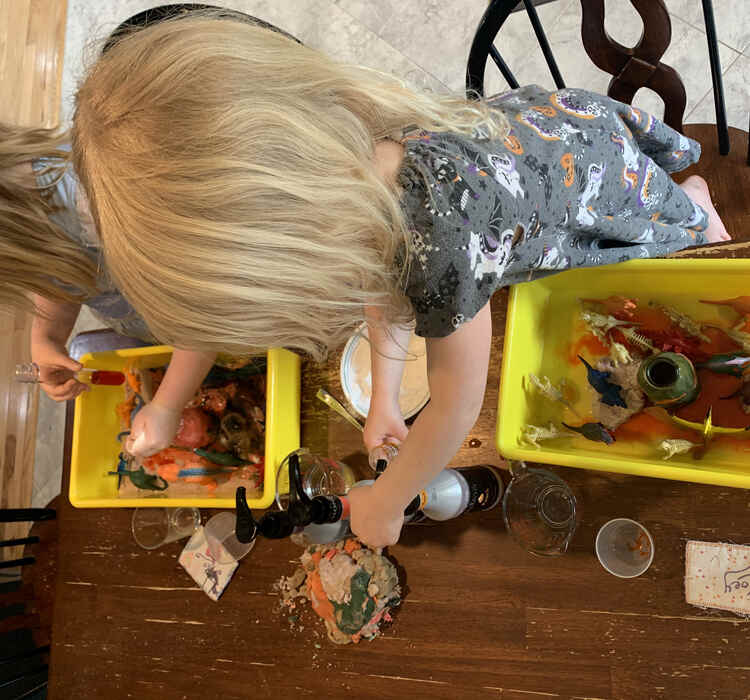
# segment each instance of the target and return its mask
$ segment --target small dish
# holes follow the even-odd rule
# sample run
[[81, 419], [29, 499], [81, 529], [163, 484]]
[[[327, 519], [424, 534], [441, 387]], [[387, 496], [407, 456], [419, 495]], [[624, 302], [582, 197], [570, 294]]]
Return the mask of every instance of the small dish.
[[[340, 380], [345, 397], [353, 410], [362, 418], [366, 418], [369, 411], [372, 386], [370, 363], [370, 347], [367, 324], [363, 323], [347, 343], [342, 355], [340, 367]], [[409, 353], [406, 360], [399, 398], [399, 404], [404, 419], [409, 419], [418, 413], [430, 399], [426, 360], [426, 347], [424, 339], [412, 333], [408, 349]]]

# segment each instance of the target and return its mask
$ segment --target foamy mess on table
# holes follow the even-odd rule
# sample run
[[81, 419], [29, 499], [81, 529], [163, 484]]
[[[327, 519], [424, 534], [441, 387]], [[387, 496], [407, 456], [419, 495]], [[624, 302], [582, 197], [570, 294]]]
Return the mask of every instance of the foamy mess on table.
[[[425, 340], [413, 333], [409, 343], [399, 395], [399, 404], [402, 415], [408, 416], [420, 408], [429, 396], [429, 389], [427, 375], [426, 352]], [[364, 413], [368, 413], [372, 391], [371, 358], [370, 343], [365, 330], [351, 353], [349, 373], [352, 380], [350, 386], [351, 395], [350, 399], [354, 406]]]

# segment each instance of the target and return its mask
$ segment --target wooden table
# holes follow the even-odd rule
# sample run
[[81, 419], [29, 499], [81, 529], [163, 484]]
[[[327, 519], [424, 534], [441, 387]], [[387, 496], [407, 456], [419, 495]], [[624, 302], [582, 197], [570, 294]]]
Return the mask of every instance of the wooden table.
[[[577, 490], [583, 510], [582, 521], [567, 556], [547, 560], [526, 554], [506, 534], [499, 510], [466, 516], [455, 522], [409, 526], [390, 553], [403, 569], [407, 593], [395, 622], [378, 641], [343, 647], [331, 646], [317, 621], [303, 615], [301, 631], [277, 611], [273, 583], [291, 572], [300, 549], [286, 541], [259, 541], [218, 603], [211, 603], [175, 561], [181, 547], [178, 542], [150, 554], [138, 548], [130, 534], [131, 509], [75, 510], [63, 497], [59, 513], [60, 538], [50, 686], [51, 698], [273, 698], [500, 698], [507, 700], [554, 697], [691, 700], [749, 698], [750, 689], [750, 622], [728, 614], [704, 612], [683, 602], [684, 552], [686, 539], [750, 541], [750, 496], [746, 491], [569, 469], [555, 470]], [[364, 463], [359, 434], [313, 399], [320, 385], [340, 396], [336, 355], [324, 368], [306, 366], [303, 373], [303, 440], [306, 445], [359, 467]], [[647, 574], [635, 580], [618, 580], [602, 570], [593, 553], [594, 534], [606, 520], [625, 515], [645, 523], [656, 540], [656, 557]], [[505, 291], [493, 298], [494, 333], [487, 394], [481, 417], [453, 464], [502, 464], [493, 446], [506, 299]], [[734, 193], [722, 215], [744, 225], [750, 189], [741, 175], [716, 179], [722, 194]], [[68, 491], [71, 413], [69, 408], [63, 493]], [[747, 255], [747, 246], [734, 243], [710, 255]], [[738, 131], [734, 157], [742, 165], [746, 144]], [[706, 140], [714, 137], [713, 127], [705, 127]]]

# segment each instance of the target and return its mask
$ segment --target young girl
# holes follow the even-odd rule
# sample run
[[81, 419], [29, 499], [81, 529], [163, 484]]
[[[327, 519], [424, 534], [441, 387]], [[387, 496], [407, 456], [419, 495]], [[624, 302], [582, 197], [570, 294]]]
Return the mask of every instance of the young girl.
[[[85, 201], [69, 166], [70, 148], [66, 135], [49, 130], [14, 127], [0, 125], [0, 304], [29, 309], [35, 313], [31, 338], [31, 358], [40, 368], [41, 386], [51, 398], [59, 401], [72, 399], [88, 388], [74, 378], [81, 365], [68, 356], [65, 346], [83, 302], [105, 324], [122, 334], [153, 342], [154, 338], [141, 318], [112, 284], [100, 263], [99, 241], [87, 211]], [[178, 350], [165, 380], [167, 386], [159, 390], [147, 412], [135, 425], [147, 423], [153, 427], [142, 436], [140, 448], [152, 451], [163, 448], [177, 429], [182, 409], [210, 367], [215, 355]]]
[[[193, 350], [192, 360], [169, 370], [193, 390], [207, 365], [194, 360], [220, 350], [245, 352], [277, 345], [300, 349], [318, 358], [340, 345], [365, 313], [373, 344], [373, 396], [364, 436], [368, 450], [387, 438], [401, 441], [399, 454], [375, 485], [351, 491], [351, 529], [366, 542], [379, 547], [398, 540], [403, 510], [415, 493], [449, 462], [478, 416], [484, 395], [491, 336], [490, 298], [496, 289], [574, 267], [668, 254], [683, 247], [728, 238], [700, 178], [692, 178], [680, 188], [666, 174], [696, 161], [700, 147], [639, 110], [582, 90], [545, 91], [535, 87], [514, 91], [485, 103], [413, 92], [393, 77], [372, 70], [341, 65], [278, 34], [207, 15], [165, 22], [125, 37], [97, 62], [79, 90], [74, 128], [74, 162], [88, 197], [109, 272], [158, 340]], [[409, 321], [416, 318], [417, 332], [426, 337], [431, 400], [408, 431], [400, 415], [397, 399]], [[154, 445], [170, 440], [173, 427], [146, 413], [139, 427]]]

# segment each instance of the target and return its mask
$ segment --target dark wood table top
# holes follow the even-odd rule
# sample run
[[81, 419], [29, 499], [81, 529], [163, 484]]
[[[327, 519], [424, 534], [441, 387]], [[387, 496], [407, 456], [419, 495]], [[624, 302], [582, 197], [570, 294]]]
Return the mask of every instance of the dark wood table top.
[[[390, 554], [404, 570], [407, 594], [394, 622], [376, 642], [337, 647], [329, 643], [319, 623], [306, 611], [294, 625], [278, 609], [272, 584], [292, 571], [300, 549], [288, 541], [258, 541], [217, 604], [209, 601], [177, 563], [180, 542], [150, 553], [138, 548], [130, 534], [131, 509], [76, 510], [63, 497], [59, 509], [59, 552], [50, 681], [51, 698], [284, 698], [500, 698], [507, 700], [555, 697], [689, 700], [748, 698], [750, 691], [750, 622], [727, 613], [701, 611], [684, 601], [684, 552], [686, 539], [750, 542], [749, 494], [742, 490], [561, 468], [556, 470], [578, 493], [584, 514], [567, 555], [546, 560], [526, 554], [506, 534], [499, 509], [449, 522], [408, 526]], [[320, 385], [341, 397], [336, 355], [323, 368], [307, 364], [303, 370], [303, 443], [359, 467], [365, 463], [359, 434], [313, 399]], [[594, 536], [602, 523], [615, 516], [633, 517], [646, 525], [655, 538], [655, 562], [643, 577], [619, 580], [604, 572], [593, 553]], [[452, 465], [503, 464], [493, 446], [507, 294], [501, 291], [493, 299], [494, 334], [487, 393], [482, 415]], [[747, 136], [733, 131], [733, 155], [719, 164], [735, 175], [708, 175], [736, 240], [747, 228], [750, 169], [742, 170]], [[748, 246], [737, 241], [707, 254], [746, 257]], [[67, 494], [71, 430], [67, 432], [63, 494]], [[716, 137], [712, 126], [694, 134], [708, 141]], [[703, 170], [717, 166], [707, 147]]]

